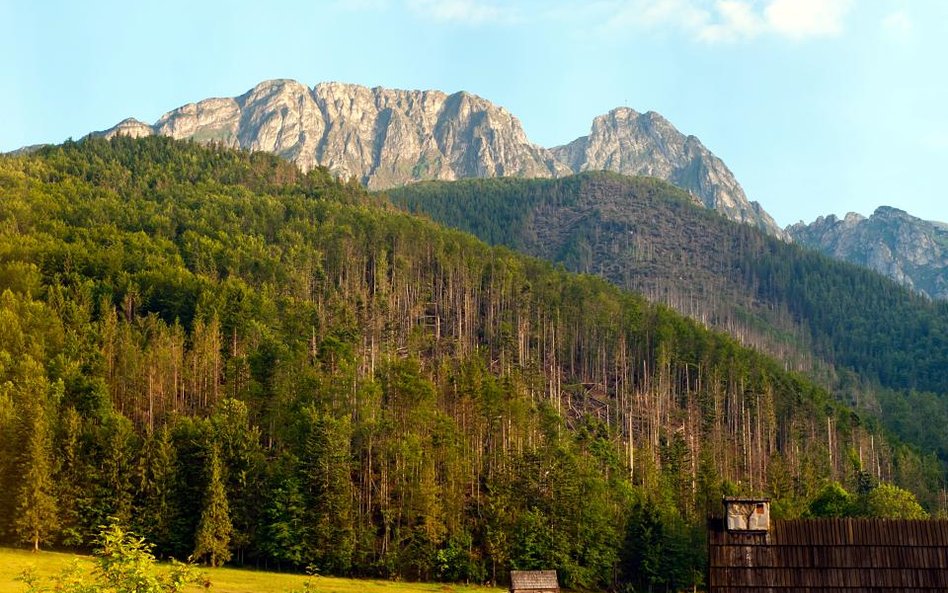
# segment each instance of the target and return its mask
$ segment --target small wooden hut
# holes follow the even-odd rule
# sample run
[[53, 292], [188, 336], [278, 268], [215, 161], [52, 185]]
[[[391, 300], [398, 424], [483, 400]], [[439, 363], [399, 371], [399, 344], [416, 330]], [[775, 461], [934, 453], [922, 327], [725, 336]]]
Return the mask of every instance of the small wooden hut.
[[542, 571], [511, 571], [510, 576], [510, 593], [559, 593], [559, 588], [556, 570], [544, 570]]
[[708, 593], [921, 593], [948, 592], [948, 520], [838, 519], [770, 520], [767, 501], [743, 499], [726, 500], [724, 519], [712, 519], [709, 524], [709, 558]]

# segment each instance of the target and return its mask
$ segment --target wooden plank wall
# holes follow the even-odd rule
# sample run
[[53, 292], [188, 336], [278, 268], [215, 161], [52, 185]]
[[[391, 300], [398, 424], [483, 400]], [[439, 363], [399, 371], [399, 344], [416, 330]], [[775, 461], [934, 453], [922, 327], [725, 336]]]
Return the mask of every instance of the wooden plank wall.
[[773, 521], [768, 533], [739, 533], [726, 531], [721, 520], [712, 520], [709, 525], [709, 568], [708, 581], [710, 593], [817, 593], [948, 592], [948, 520], [926, 521], [871, 519], [815, 519], [811, 520]]

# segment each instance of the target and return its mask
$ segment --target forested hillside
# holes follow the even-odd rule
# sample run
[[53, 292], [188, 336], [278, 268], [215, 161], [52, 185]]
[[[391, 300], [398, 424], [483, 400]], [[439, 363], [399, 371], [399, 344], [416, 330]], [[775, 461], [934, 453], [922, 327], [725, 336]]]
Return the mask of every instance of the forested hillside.
[[779, 516], [804, 514], [835, 479], [868, 497], [880, 479], [908, 485], [931, 507], [942, 484], [937, 466], [881, 434], [824, 390], [755, 350], [592, 276], [580, 276], [377, 204], [357, 185], [339, 184], [320, 168], [306, 173], [270, 155], [201, 147], [161, 138], [82, 141], [0, 160], [0, 531], [1, 541], [86, 548], [102, 523], [118, 521], [154, 542], [160, 555], [293, 568], [312, 565], [323, 573], [473, 581], [504, 579], [509, 568], [556, 567], [566, 586], [612, 588], [630, 582], [677, 587], [701, 580], [704, 514], [726, 493], [768, 493]]
[[558, 180], [468, 180], [451, 183], [424, 183], [389, 191], [392, 201], [414, 212], [423, 212], [438, 222], [467, 230], [493, 244], [501, 244], [562, 264], [568, 269], [601, 275], [619, 286], [638, 291], [708, 325], [725, 330], [745, 342], [772, 353], [796, 369], [816, 374], [855, 407], [881, 415], [892, 430], [948, 460], [948, 444], [942, 423], [927, 420], [913, 410], [924, 408], [929, 419], [948, 417], [948, 304], [918, 296], [877, 274], [774, 239], [746, 225], [738, 225], [691, 204], [686, 193], [655, 179], [627, 178], [607, 173], [593, 173]]

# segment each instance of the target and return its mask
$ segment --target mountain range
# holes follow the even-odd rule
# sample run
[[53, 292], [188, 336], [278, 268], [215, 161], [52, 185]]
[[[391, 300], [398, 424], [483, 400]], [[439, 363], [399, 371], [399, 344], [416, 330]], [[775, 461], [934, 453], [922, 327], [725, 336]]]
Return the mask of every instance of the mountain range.
[[666, 180], [691, 193], [695, 202], [716, 210], [730, 219], [760, 227], [775, 236], [786, 238], [786, 232], [755, 202], [750, 202], [731, 171], [694, 136], [685, 136], [658, 113], [619, 108], [594, 119], [590, 133], [563, 146], [544, 148], [529, 141], [518, 119], [505, 109], [466, 91], [449, 94], [433, 90], [398, 90], [331, 82], [309, 87], [292, 80], [264, 81], [238, 98], [212, 98], [189, 104], [166, 113], [153, 125], [130, 118], [98, 134], [107, 138], [120, 134], [134, 137], [162, 135], [278, 154], [297, 163], [304, 171], [320, 165], [342, 178], [354, 177], [370, 189], [385, 189], [423, 180], [445, 180], [504, 176], [534, 178], [559, 177], [585, 171], [605, 169], [629, 175], [647, 175]]
[[757, 202], [750, 201], [730, 169], [694, 136], [683, 134], [657, 112], [640, 113], [623, 106], [594, 118], [589, 134], [559, 146], [547, 148], [531, 143], [518, 119], [502, 107], [468, 92], [445, 93], [437, 90], [400, 90], [333, 82], [320, 83], [311, 88], [294, 80], [266, 80], [242, 95], [230, 98], [210, 98], [176, 108], [150, 124], [131, 118], [95, 135], [109, 138], [119, 134], [137, 137], [156, 135], [218, 143], [231, 147], [271, 152], [295, 162], [305, 171], [321, 165], [340, 178], [353, 178], [374, 191], [422, 181], [496, 177], [555, 178], [588, 171], [605, 170], [633, 176], [642, 175], [659, 178], [687, 191], [693, 201], [735, 221], [750, 224], [784, 241], [798, 241], [838, 259], [866, 266], [933, 298], [946, 298], [945, 225], [919, 220], [905, 213], [895, 216], [885, 207], [863, 223], [861, 217], [849, 215], [842, 222], [831, 215], [806, 226], [801, 223], [782, 229]]

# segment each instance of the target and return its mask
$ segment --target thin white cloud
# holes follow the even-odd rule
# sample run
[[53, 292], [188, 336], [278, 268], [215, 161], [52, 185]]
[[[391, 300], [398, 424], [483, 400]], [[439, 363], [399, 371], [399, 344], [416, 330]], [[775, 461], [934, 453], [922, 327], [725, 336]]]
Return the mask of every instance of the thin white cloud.
[[620, 31], [632, 28], [653, 31], [669, 30], [682, 32], [696, 39], [709, 43], [743, 41], [763, 36], [771, 36], [795, 40], [838, 35], [842, 30], [854, 0], [605, 0], [595, 3], [595, 12], [604, 16], [603, 29], [611, 31]]
[[596, 3], [594, 8], [604, 19], [603, 28], [610, 31], [624, 31], [632, 28], [658, 30], [671, 27], [697, 31], [708, 23], [709, 13], [694, 0], [614, 0]]
[[747, 39], [755, 37], [763, 32], [765, 28], [765, 24], [762, 18], [755, 10], [753, 5], [749, 2], [741, 0], [719, 0], [716, 4], [718, 22], [707, 22], [699, 31], [699, 37], [704, 41], [712, 42], [723, 41], [731, 41], [739, 39]]
[[901, 38], [907, 37], [911, 34], [913, 27], [913, 22], [907, 13], [903, 10], [897, 10], [885, 16], [882, 22], [883, 28], [887, 33], [894, 37]]
[[407, 0], [407, 7], [421, 17], [440, 22], [457, 23], [476, 25], [487, 24], [511, 24], [520, 21], [520, 16], [516, 9], [510, 5], [479, 0]]
[[[504, 2], [500, 0], [345, 0], [341, 5], [353, 10], [381, 10], [396, 6], [406, 8], [420, 18], [440, 23], [479, 25], [508, 25], [548, 19], [582, 25], [591, 25], [593, 30], [621, 35], [632, 30], [662, 32], [679, 32], [701, 41], [711, 43], [744, 41], [763, 36], [800, 40], [809, 38], [834, 36], [842, 32], [846, 18], [855, 0], [542, 0], [538, 3]], [[897, 20], [890, 25], [897, 28], [905, 24], [903, 20]], [[893, 19], [908, 18], [894, 14]]]
[[768, 25], [776, 32], [790, 38], [797, 39], [818, 36], [832, 36], [841, 32], [844, 18], [848, 12], [852, 4], [851, 0], [773, 0], [765, 7], [764, 12]]

